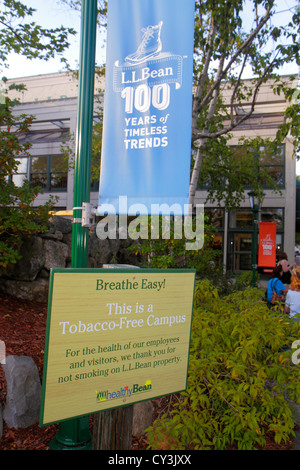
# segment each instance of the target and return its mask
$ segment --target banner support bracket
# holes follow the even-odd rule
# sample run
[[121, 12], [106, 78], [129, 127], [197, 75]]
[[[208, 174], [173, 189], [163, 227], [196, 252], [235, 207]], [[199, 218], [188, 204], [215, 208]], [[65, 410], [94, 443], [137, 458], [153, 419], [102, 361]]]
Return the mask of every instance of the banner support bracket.
[[82, 207], [74, 207], [73, 210], [81, 210], [82, 212], [82, 218], [73, 218], [73, 223], [79, 223], [81, 224], [83, 228], [89, 228], [95, 225], [94, 223], [94, 219], [98, 210], [94, 207], [93, 209], [91, 204], [89, 203], [83, 203]]

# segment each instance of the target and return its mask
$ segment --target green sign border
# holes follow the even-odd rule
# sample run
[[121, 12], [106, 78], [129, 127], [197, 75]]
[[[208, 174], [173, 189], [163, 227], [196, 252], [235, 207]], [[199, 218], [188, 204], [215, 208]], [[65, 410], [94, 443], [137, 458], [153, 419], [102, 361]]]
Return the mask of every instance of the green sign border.
[[[169, 274], [188, 273], [195, 273], [194, 281], [193, 298], [194, 300], [196, 273], [196, 269], [153, 269], [141, 268], [133, 266], [132, 268], [115, 268], [112, 264], [112, 268], [100, 268], [96, 269], [92, 268], [52, 268], [50, 272], [50, 277], [48, 301], [47, 320], [46, 329], [45, 346], [42, 388], [42, 394], [41, 401], [39, 426], [41, 427], [67, 421], [71, 419], [87, 416], [109, 410], [126, 406], [131, 406], [135, 403], [140, 403], [144, 401], [149, 401], [149, 399], [141, 400], [133, 403], [115, 406], [102, 410], [94, 411], [80, 415], [71, 416], [65, 419], [44, 423], [43, 419], [44, 415], [46, 385], [48, 361], [49, 343], [53, 292], [54, 276], [57, 273], [73, 274], [92, 273], [107, 273], [111, 274], [114, 269], [116, 273], [130, 274], [134, 269], [138, 269], [139, 273], [165, 273]], [[187, 388], [166, 394], [151, 397], [151, 400], [177, 393], [184, 392]], [[192, 302], [192, 306], [189, 341], [189, 349], [190, 351], [190, 345], [193, 315], [193, 308], [194, 302]], [[186, 376], [186, 385], [187, 387], [188, 373], [188, 368], [187, 366]], [[189, 364], [189, 350], [188, 352], [188, 358], [187, 365]]]

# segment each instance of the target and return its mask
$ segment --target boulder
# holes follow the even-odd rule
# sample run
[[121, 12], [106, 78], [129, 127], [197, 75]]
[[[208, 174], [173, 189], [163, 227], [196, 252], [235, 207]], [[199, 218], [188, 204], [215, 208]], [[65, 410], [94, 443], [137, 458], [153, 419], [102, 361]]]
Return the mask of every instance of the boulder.
[[67, 259], [66, 262], [69, 263], [71, 262], [72, 246], [72, 233], [68, 233], [63, 236], [63, 243], [65, 243], [68, 249]]
[[56, 241], [62, 241], [64, 236], [62, 232], [58, 231], [57, 231], [53, 233], [49, 232], [42, 234], [41, 233], [41, 238], [46, 239], [48, 239]]
[[111, 251], [110, 243], [108, 239], [101, 240], [97, 238], [94, 236], [90, 236], [89, 241], [89, 256], [95, 260], [95, 265], [100, 268], [102, 264], [109, 263], [113, 255]]
[[61, 232], [63, 234], [67, 234], [72, 232], [72, 220], [73, 219], [60, 216], [55, 216], [55, 214], [52, 218], [51, 222], [50, 231], [56, 232], [57, 231]]
[[45, 259], [44, 268], [48, 270], [52, 268], [63, 268], [66, 266], [66, 262], [68, 254], [68, 249], [67, 245], [59, 241], [50, 240], [50, 239], [43, 240], [44, 244]]
[[13, 270], [10, 274], [9, 277], [16, 280], [31, 281], [35, 280], [39, 272], [44, 265], [45, 259], [43, 244], [43, 242], [41, 238], [37, 236], [33, 236], [33, 237], [26, 239], [21, 246], [20, 253], [22, 257], [15, 265]]
[[6, 280], [3, 291], [7, 294], [20, 299], [25, 300], [35, 301], [42, 302], [47, 302], [48, 298], [49, 284], [48, 279], [40, 278], [34, 281], [26, 281]]
[[36, 423], [39, 418], [41, 399], [41, 384], [38, 369], [32, 358], [25, 356], [20, 357], [14, 356], [7, 356], [5, 364], [2, 364], [5, 374], [7, 385], [7, 393], [6, 402], [3, 413], [3, 418], [8, 427], [13, 428], [26, 428]]

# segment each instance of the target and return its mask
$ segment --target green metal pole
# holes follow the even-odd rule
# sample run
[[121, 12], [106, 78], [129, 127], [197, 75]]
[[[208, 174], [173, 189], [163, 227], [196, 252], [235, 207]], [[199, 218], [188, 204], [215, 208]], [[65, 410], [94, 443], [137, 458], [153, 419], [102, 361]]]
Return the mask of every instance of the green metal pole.
[[[74, 196], [73, 207], [81, 207], [84, 202], [90, 202], [90, 181], [93, 111], [96, 39], [97, 17], [97, 0], [82, 0], [81, 39], [79, 85], [78, 108], [76, 146], [76, 159], [74, 181]], [[61, 423], [57, 435], [50, 445], [51, 450], [89, 450], [92, 448], [91, 437], [89, 429], [89, 416], [79, 418], [71, 419]], [[88, 228], [83, 228], [81, 223], [74, 223], [72, 235], [72, 259], [71, 264], [72, 268], [86, 268], [88, 261]], [[74, 210], [73, 219], [81, 219], [82, 215], [82, 211], [78, 210]]]
[[253, 242], [252, 251], [252, 287], [256, 287], [256, 280], [257, 260], [257, 253], [258, 233], [258, 207], [254, 206], [256, 207], [253, 207], [253, 239], [252, 244]]
[[[83, 0], [82, 4], [81, 49], [81, 57], [79, 79], [78, 113], [77, 124], [76, 147], [76, 156], [74, 182], [74, 207], [82, 207], [82, 203], [90, 201], [90, 185], [92, 136], [93, 114], [95, 62], [96, 36], [97, 4], [97, 0]], [[83, 268], [87, 267], [88, 255], [88, 228], [83, 228], [80, 223], [73, 224], [72, 253], [72, 268]], [[83, 211], [75, 210], [72, 217], [81, 219]]]

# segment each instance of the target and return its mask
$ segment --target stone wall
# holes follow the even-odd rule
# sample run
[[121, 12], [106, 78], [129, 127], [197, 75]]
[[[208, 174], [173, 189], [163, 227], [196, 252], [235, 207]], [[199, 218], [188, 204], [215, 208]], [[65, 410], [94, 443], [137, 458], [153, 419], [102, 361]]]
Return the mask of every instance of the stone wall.
[[[20, 253], [22, 257], [18, 262], [7, 269], [6, 272], [0, 272], [0, 291], [18, 298], [43, 302], [47, 302], [48, 298], [49, 277], [51, 268], [65, 268], [71, 266], [72, 230], [72, 219], [54, 216], [51, 221], [50, 229], [48, 233], [33, 236], [24, 240], [20, 249]], [[89, 249], [88, 268], [101, 268], [103, 264], [117, 263], [122, 264], [138, 265], [138, 261], [136, 257], [128, 252], [128, 246], [133, 242], [130, 240], [112, 240], [108, 239], [102, 240], [97, 239], [95, 228], [89, 232]]]

